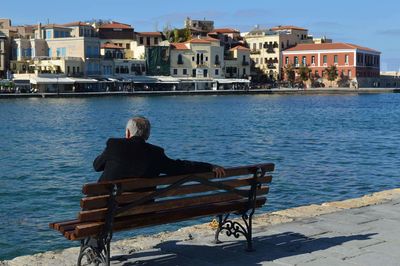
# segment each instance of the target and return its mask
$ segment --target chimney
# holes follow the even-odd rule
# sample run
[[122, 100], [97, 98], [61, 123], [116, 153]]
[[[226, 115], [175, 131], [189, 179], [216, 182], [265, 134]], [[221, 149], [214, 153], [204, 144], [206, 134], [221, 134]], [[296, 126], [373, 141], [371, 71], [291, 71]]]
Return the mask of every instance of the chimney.
[[42, 27], [40, 21], [38, 24], [38, 39], [42, 39], [43, 38], [42, 35], [42, 28], [41, 30]]

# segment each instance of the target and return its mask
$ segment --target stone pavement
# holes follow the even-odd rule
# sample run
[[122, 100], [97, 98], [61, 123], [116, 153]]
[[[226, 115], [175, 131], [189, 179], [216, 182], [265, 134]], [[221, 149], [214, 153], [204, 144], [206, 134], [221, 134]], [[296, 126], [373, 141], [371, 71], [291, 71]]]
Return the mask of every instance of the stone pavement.
[[247, 252], [243, 250], [245, 242], [230, 238], [224, 238], [224, 243], [216, 245], [212, 244], [212, 235], [192, 235], [191, 239], [183, 240], [172, 240], [160, 243], [150, 249], [121, 256], [114, 256], [113, 265], [200, 265], [291, 265], [364, 265], [382, 265], [388, 266], [400, 265], [400, 198], [379, 205], [350, 209], [287, 223], [270, 226], [257, 226], [254, 231], [254, 245], [257, 251]]
[[[174, 232], [164, 232], [154, 235], [133, 237], [111, 243], [112, 265], [126, 266], [137, 265], [188, 265], [192, 266], [217, 265], [321, 265], [325, 266], [336, 265], [389, 266], [400, 265], [400, 189], [395, 189], [375, 193], [359, 198], [300, 207], [257, 215], [253, 221], [254, 246], [256, 250], [252, 252], [244, 251], [245, 242], [242, 236], [238, 239], [221, 235], [222, 244], [212, 244], [213, 234], [209, 224], [201, 224], [182, 228]], [[67, 266], [75, 265], [79, 251], [78, 247], [63, 250], [51, 251], [30, 255], [17, 257], [8, 261], [0, 261], [0, 266], [47, 265]]]

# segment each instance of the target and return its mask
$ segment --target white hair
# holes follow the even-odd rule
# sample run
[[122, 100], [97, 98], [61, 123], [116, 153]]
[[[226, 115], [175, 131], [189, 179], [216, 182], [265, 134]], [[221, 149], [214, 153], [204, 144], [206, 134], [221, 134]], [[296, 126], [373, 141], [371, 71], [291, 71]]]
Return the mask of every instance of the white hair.
[[126, 126], [126, 136], [128, 136], [128, 131], [129, 133], [129, 137], [138, 136], [136, 137], [141, 137], [146, 140], [149, 138], [150, 134], [150, 128], [151, 128], [149, 120], [144, 117], [139, 116], [129, 119]]

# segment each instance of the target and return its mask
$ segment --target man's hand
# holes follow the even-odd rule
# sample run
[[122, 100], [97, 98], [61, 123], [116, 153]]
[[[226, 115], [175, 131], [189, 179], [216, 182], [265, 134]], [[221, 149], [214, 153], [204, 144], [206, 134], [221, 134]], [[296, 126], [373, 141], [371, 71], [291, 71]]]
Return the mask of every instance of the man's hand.
[[212, 171], [214, 172], [216, 177], [219, 178], [220, 178], [226, 175], [225, 170], [223, 167], [217, 165], [213, 165]]

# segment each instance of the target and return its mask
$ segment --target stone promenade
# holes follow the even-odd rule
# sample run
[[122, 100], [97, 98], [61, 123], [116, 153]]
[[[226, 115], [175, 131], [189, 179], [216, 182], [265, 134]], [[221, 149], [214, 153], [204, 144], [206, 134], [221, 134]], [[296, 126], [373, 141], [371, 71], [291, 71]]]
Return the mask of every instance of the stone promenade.
[[[200, 225], [183, 228], [175, 232], [163, 233], [151, 236], [142, 236], [112, 243], [113, 265], [188, 265], [192, 266], [217, 265], [312, 265], [354, 265], [373, 266], [378, 265], [385, 266], [400, 265], [400, 189], [396, 189], [365, 196], [361, 198], [301, 207], [260, 215], [254, 220], [254, 252], [247, 252], [243, 249], [245, 243], [242, 238], [238, 239], [222, 237], [223, 244], [212, 245], [213, 234], [209, 224]], [[20, 257], [10, 261], [0, 262], [0, 265], [74, 265], [78, 251], [77, 247], [65, 250]]]

